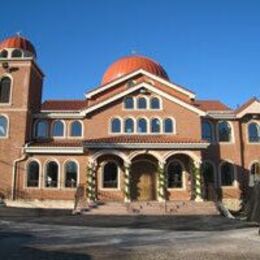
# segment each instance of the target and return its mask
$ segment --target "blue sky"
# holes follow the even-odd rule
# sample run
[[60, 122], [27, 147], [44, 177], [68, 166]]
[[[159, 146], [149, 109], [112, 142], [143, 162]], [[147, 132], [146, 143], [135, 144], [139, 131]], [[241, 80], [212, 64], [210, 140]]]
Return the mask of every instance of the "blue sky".
[[25, 0], [13, 0], [1, 2], [0, 35], [2, 39], [19, 31], [31, 40], [37, 49], [38, 57], [38, 63], [46, 75], [43, 94], [43, 99], [71, 99], [84, 98], [84, 92], [98, 85], [107, 67], [115, 60], [122, 56], [131, 54], [133, 50], [139, 54], [148, 56], [158, 61], [166, 70], [171, 80], [194, 91], [199, 99], [219, 99], [234, 108], [251, 97], [260, 95], [260, 0], [220, 0], [216, 1], [204, 0], [47, 0], [43, 1]]

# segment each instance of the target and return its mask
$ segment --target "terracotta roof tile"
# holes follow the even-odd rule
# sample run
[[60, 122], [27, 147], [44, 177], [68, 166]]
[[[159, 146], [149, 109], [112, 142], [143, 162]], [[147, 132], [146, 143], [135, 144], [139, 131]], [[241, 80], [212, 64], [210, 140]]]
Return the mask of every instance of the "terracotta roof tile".
[[135, 143], [185, 143], [206, 143], [206, 142], [200, 139], [186, 138], [170, 135], [116, 135], [118, 136], [105, 137], [101, 138], [91, 139], [85, 140], [85, 143]]
[[193, 105], [200, 109], [204, 111], [218, 111], [231, 110], [230, 108], [221, 102], [217, 100], [195, 100], [193, 103]]
[[87, 107], [87, 101], [85, 100], [46, 100], [41, 106], [41, 110], [56, 110], [60, 111], [65, 110], [79, 110], [84, 108]]

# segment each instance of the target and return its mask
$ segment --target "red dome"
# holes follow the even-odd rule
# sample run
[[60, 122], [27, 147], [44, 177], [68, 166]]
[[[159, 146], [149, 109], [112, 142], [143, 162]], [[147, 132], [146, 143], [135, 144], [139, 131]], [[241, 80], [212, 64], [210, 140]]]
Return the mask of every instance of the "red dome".
[[10, 37], [6, 39], [1, 42], [0, 43], [0, 50], [6, 48], [15, 48], [20, 49], [31, 52], [34, 56], [36, 56], [36, 52], [34, 47], [31, 42], [27, 39], [18, 35], [15, 36], [11, 37]]
[[135, 55], [131, 56], [127, 56], [117, 60], [107, 69], [103, 76], [102, 81], [102, 85], [106, 84], [116, 79], [132, 72], [139, 69], [143, 69], [155, 75], [165, 79], [169, 81], [169, 78], [166, 72], [160, 64], [153, 60], [149, 58], [141, 56]]

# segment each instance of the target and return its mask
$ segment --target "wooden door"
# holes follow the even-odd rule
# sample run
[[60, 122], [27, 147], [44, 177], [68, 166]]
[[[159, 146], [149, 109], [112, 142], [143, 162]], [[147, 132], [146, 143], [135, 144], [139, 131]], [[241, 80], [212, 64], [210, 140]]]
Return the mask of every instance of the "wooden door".
[[141, 161], [133, 163], [131, 171], [131, 198], [132, 200], [145, 201], [155, 200], [156, 198], [156, 166], [150, 162], [148, 161]]

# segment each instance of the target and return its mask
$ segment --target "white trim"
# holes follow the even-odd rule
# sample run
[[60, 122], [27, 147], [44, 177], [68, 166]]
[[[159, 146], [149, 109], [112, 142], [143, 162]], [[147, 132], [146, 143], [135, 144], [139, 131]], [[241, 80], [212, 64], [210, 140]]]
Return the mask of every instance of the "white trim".
[[237, 114], [236, 115], [237, 118], [242, 118], [244, 115], [252, 113], [256, 114], [260, 114], [260, 102], [259, 100], [255, 100], [255, 101], [250, 104], [250, 105], [245, 108], [240, 112]]
[[53, 119], [84, 119], [85, 117], [84, 115], [79, 112], [81, 111], [75, 111], [77, 110], [71, 111], [67, 111], [63, 112], [61, 111], [57, 112], [53, 112], [56, 110], [41, 110], [41, 112], [33, 115], [34, 118], [40, 119], [44, 119], [48, 118]]
[[160, 77], [153, 75], [155, 74], [150, 73], [143, 69], [139, 69], [141, 70], [137, 70], [132, 73], [129, 73], [129, 74], [103, 86], [96, 88], [93, 90], [85, 94], [85, 95], [87, 99], [114, 86], [120, 83], [141, 73], [142, 74], [151, 78], [169, 87], [190, 97], [191, 98], [195, 98], [195, 94], [192, 92], [176, 85], [172, 83], [167, 80], [163, 79]]
[[[219, 178], [219, 185], [222, 189], [237, 188], [239, 185], [238, 181], [237, 168], [233, 161], [228, 159], [224, 159], [226, 160], [222, 160], [219, 164], [218, 168]], [[222, 166], [225, 163], [229, 163], [233, 168], [234, 177], [234, 181], [233, 181], [232, 185], [228, 186], [223, 186], [222, 183], [222, 174], [221, 170]]]
[[[109, 131], [109, 135], [111, 135], [122, 134], [123, 132], [123, 125], [124, 127], [123, 121], [124, 121], [122, 117], [118, 116], [114, 116], [116, 117], [110, 117], [109, 120], [108, 125], [109, 123], [109, 129], [108, 127]], [[118, 119], [120, 122], [120, 131], [118, 132], [113, 132], [112, 129], [112, 121], [116, 119]]]
[[[201, 157], [200, 157], [194, 153], [190, 151], [185, 151], [186, 150], [182, 151], [172, 151], [165, 153], [163, 157], [164, 161], [166, 161], [172, 156], [176, 155], [176, 154], [180, 155], [183, 154], [188, 156], [196, 162], [200, 164], [201, 162]], [[206, 144], [209, 145], [209, 144], [210, 143]]]
[[[139, 115], [136, 119], [135, 123], [136, 127], [135, 125], [135, 130], [134, 134], [143, 135], [151, 134], [150, 133], [150, 121], [148, 117], [141, 115]], [[146, 132], [140, 132], [138, 131], [139, 127], [138, 122], [142, 119], [144, 119], [146, 122]]]
[[[170, 191], [186, 191], [187, 189], [186, 183], [187, 179], [186, 176], [187, 173], [186, 168], [183, 162], [180, 160], [176, 158], [174, 158], [168, 162], [166, 166], [167, 185], [166, 189]], [[175, 162], [175, 161], [179, 163], [181, 165], [182, 171], [182, 187], [180, 188], [172, 188], [168, 187], [168, 169], [170, 164]]]
[[[162, 120], [161, 118], [157, 116], [154, 116], [150, 118], [149, 122], [149, 126], [150, 130], [149, 128], [149, 133], [153, 134], [154, 135], [161, 134], [163, 133], [162, 129], [163, 131], [162, 127], [163, 128]], [[152, 132], [152, 127], [153, 129], [152, 125], [153, 127], [152, 121], [154, 120], [158, 120], [159, 122], [159, 132]]]
[[110, 150], [109, 149], [107, 150], [101, 150], [92, 155], [89, 156], [89, 161], [90, 163], [94, 163], [100, 156], [107, 155], [113, 155], [117, 156], [122, 159], [124, 163], [128, 163], [129, 164], [131, 163], [128, 157], [125, 153], [122, 152], [117, 150], [112, 150], [114, 149]]
[[8, 139], [10, 135], [9, 136], [10, 126], [10, 121], [8, 115], [4, 114], [1, 113], [0, 115], [0, 119], [2, 117], [6, 119], [6, 135], [4, 136], [0, 136], [0, 140], [7, 139]]
[[[56, 190], [61, 188], [61, 165], [59, 161], [55, 158], [52, 158], [48, 159], [44, 162], [43, 167], [43, 183], [42, 187], [47, 190]], [[46, 181], [47, 171], [47, 167], [48, 163], [51, 163], [49, 162], [53, 162], [57, 163], [58, 167], [57, 185], [57, 187], [46, 187]]]
[[[132, 116], [127, 116], [123, 118], [122, 123], [123, 121], [122, 128], [122, 133], [124, 134], [131, 135], [135, 133], [136, 133], [137, 128], [136, 119]], [[126, 120], [127, 120], [129, 119], [133, 121], [133, 132], [126, 132], [125, 129], [126, 124]]]
[[34, 154], [83, 154], [84, 152], [84, 148], [82, 147], [53, 147], [37, 146], [33, 146], [31, 147], [27, 147], [25, 148], [25, 152], [31, 154], [31, 153]]
[[121, 148], [134, 149], [206, 149], [209, 145], [209, 143], [104, 143], [89, 143], [85, 142], [84, 146], [87, 148], [99, 148], [108, 149], [106, 148], [113, 149]]
[[144, 82], [137, 85], [118, 94], [95, 105], [81, 111], [82, 114], [87, 114], [92, 112], [106, 105], [132, 93], [136, 91], [141, 88], [146, 88], [155, 93], [181, 106], [186, 108], [191, 111], [196, 113], [202, 116], [206, 116], [206, 112], [203, 111], [181, 100], [162, 91]]
[[[149, 99], [150, 101], [149, 97], [146, 96], [142, 94], [140, 95], [134, 98], [136, 98], [136, 110], [139, 111], [145, 111], [149, 110], [150, 106], [149, 108]], [[144, 99], [146, 103], [146, 104], [145, 108], [140, 108], [139, 105], [139, 101], [141, 100]]]
[[[42, 168], [41, 161], [39, 159], [35, 158], [30, 158], [26, 163], [26, 172], [24, 178], [24, 183], [23, 187], [26, 189], [34, 189], [39, 190], [37, 189], [41, 188], [41, 180]], [[37, 162], [39, 167], [38, 185], [37, 187], [29, 187], [28, 184], [28, 170], [29, 164], [32, 162]]]
[[140, 155], [150, 155], [154, 157], [158, 162], [164, 162], [164, 160], [162, 156], [160, 155], [161, 154], [155, 151], [151, 151], [143, 150], [141, 151], [135, 151], [130, 153], [129, 156], [129, 160], [131, 161], [136, 157]]
[[[38, 119], [34, 121], [33, 124], [33, 138], [40, 140], [47, 139], [49, 138], [50, 134], [50, 125], [48, 120], [46, 119]], [[43, 122], [45, 123], [47, 127], [45, 132], [46, 136], [42, 137], [37, 136], [37, 126], [39, 122]]]
[[[51, 138], [56, 139], [64, 139], [66, 136], [66, 125], [65, 121], [60, 119], [55, 119], [57, 120], [52, 121], [50, 125], [50, 134]], [[54, 125], [57, 122], [61, 122], [63, 126], [63, 135], [61, 136], [55, 136], [53, 135]]]
[[[78, 186], [80, 182], [80, 165], [77, 160], [73, 158], [68, 158], [70, 159], [66, 159], [63, 163], [63, 168], [62, 166], [63, 172], [63, 179], [62, 186], [61, 184], [62, 189], [69, 190], [75, 190]], [[66, 187], [66, 164], [69, 162], [74, 162], [76, 164], [77, 168], [77, 178], [76, 187], [74, 188], [70, 187]]]
[[[121, 168], [119, 162], [115, 160], [109, 160], [101, 162], [99, 170], [99, 177], [100, 183], [99, 181], [98, 186], [99, 190], [104, 191], [120, 191], [121, 189], [121, 180], [120, 182], [121, 176]], [[105, 188], [103, 184], [104, 184], [104, 168], [107, 163], [114, 163], [117, 167], [117, 187], [115, 188]]]

